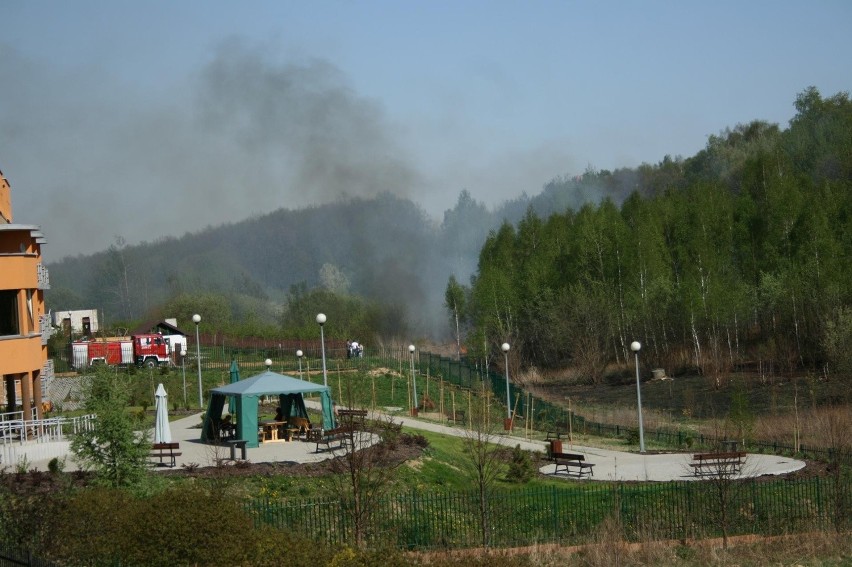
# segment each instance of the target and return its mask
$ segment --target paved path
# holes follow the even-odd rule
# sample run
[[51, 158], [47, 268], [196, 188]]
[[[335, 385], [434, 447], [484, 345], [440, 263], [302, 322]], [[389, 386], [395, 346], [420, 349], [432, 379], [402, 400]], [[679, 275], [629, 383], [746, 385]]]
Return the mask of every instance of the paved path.
[[[596, 448], [577, 445], [570, 446], [563, 439], [563, 452], [583, 453], [588, 461], [595, 464], [592, 480], [651, 481], [697, 480], [690, 467], [691, 453], [677, 453], [645, 454]], [[781, 475], [801, 469], [805, 466], [805, 462], [786, 457], [771, 455], [749, 454], [737, 478], [745, 478], [766, 475]], [[394, 421], [400, 421], [407, 427], [458, 436], [465, 436], [465, 430], [458, 426], [448, 426], [424, 420], [401, 416], [393, 416]], [[519, 445], [526, 450], [546, 453], [547, 443], [543, 441], [532, 441], [519, 437], [501, 434], [494, 436], [500, 444], [512, 447]], [[548, 464], [538, 469], [545, 474], [553, 474], [556, 465]], [[560, 472], [558, 478], [573, 479], [577, 478]]]
[[[694, 480], [690, 467], [691, 455], [682, 453], [642, 454], [574, 445], [570, 446], [563, 439], [563, 452], [583, 453], [588, 461], [595, 464], [593, 480], [649, 481]], [[193, 463], [202, 466], [212, 466], [219, 460], [230, 456], [229, 448], [205, 444], [200, 441], [201, 413], [170, 422], [173, 441], [179, 442], [182, 455], [176, 459], [178, 467]], [[294, 463], [317, 462], [333, 457], [333, 453], [328, 451], [315, 453], [316, 444], [302, 441], [263, 443], [258, 447], [247, 449], [247, 459], [252, 462], [285, 462]], [[749, 454], [739, 477], [752, 477], [764, 475], [781, 475], [803, 468], [806, 463], [790, 458], [771, 455]], [[464, 436], [466, 430], [461, 426], [449, 426], [426, 420], [397, 415], [393, 415], [389, 418], [406, 427], [457, 436]], [[493, 437], [500, 444], [511, 447], [520, 445], [522, 449], [544, 453], [547, 446], [544, 441], [535, 441], [499, 433]], [[47, 470], [48, 460], [44, 459], [30, 462], [29, 469]], [[69, 471], [78, 469], [70, 453], [64, 469]], [[553, 474], [554, 464], [546, 464], [539, 469], [542, 473]], [[561, 473], [557, 477], [574, 478]], [[389, 417], [384, 414], [378, 414], [372, 417]], [[154, 470], [167, 470], [167, 467], [158, 467]], [[312, 405], [312, 401], [305, 401], [308, 406]]]

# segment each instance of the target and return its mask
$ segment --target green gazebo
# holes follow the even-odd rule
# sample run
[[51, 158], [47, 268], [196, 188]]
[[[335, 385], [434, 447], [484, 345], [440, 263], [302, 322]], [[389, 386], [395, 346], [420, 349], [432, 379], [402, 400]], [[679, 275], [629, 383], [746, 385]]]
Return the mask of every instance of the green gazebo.
[[218, 440], [225, 402], [230, 398], [234, 400], [235, 408], [229, 408], [230, 412], [236, 416], [236, 438], [247, 441], [246, 446], [252, 448], [258, 446], [258, 401], [261, 396], [278, 396], [279, 404], [285, 417], [308, 417], [303, 394], [308, 393], [320, 393], [323, 419], [322, 427], [327, 430], [334, 428], [335, 424], [331, 395], [328, 387], [273, 372], [268, 369], [259, 375], [211, 390], [211, 397], [202, 430], [201, 440], [207, 442]]

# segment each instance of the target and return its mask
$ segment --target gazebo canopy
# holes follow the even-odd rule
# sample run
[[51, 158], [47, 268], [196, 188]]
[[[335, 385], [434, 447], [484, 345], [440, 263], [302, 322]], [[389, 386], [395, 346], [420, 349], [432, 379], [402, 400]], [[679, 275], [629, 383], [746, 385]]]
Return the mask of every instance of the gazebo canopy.
[[324, 429], [334, 428], [334, 417], [331, 397], [328, 387], [273, 372], [268, 369], [261, 374], [211, 390], [211, 397], [202, 430], [202, 441], [211, 441], [217, 439], [226, 400], [230, 397], [235, 400], [235, 408], [229, 408], [229, 412], [236, 415], [237, 422], [236, 437], [247, 441], [247, 447], [258, 447], [258, 401], [261, 396], [278, 396], [280, 406], [285, 417], [294, 416], [308, 418], [303, 396], [304, 393], [318, 393], [321, 399]]

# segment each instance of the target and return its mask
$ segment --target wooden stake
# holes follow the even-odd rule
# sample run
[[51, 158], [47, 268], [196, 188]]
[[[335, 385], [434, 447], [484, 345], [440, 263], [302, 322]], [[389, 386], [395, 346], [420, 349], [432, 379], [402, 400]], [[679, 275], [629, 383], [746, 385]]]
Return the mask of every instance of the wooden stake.
[[407, 396], [407, 401], [409, 413], [411, 412], [412, 405], [411, 404], [412, 393], [411, 392], [411, 376], [407, 374], [407, 385], [408, 389]]
[[534, 420], [533, 419], [534, 413], [533, 409], [534, 399], [531, 395], [530, 398], [530, 415], [529, 419], [530, 427], [529, 426], [530, 434], [530, 438], [532, 437], [533, 433]]
[[517, 409], [518, 401], [521, 393], [517, 393], [516, 396], [510, 420], [510, 432], [513, 427], [515, 418], [517, 413]]
[[443, 380], [441, 377], [440, 386], [440, 393], [439, 410], [443, 421], [446, 417], [444, 410], [444, 387]]
[[572, 418], [571, 399], [572, 398], [568, 397], [568, 417], [569, 439], [569, 449], [573, 449], [573, 444], [572, 423], [573, 419]]
[[[337, 371], [338, 383], [338, 392], [339, 396], [338, 398], [341, 402], [343, 401], [342, 392], [341, 378], [340, 373], [340, 368], [338, 364], [337, 368], [338, 372]], [[352, 408], [351, 407], [351, 399], [348, 407]]]

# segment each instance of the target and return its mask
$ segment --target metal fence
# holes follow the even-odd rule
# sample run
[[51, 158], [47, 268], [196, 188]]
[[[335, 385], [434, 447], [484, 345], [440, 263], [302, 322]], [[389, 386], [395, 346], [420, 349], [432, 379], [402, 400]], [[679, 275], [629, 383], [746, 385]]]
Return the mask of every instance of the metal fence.
[[0, 461], [1, 465], [15, 465], [20, 463], [21, 456], [36, 454], [52, 455], [54, 453], [39, 451], [39, 447], [54, 442], [67, 440], [72, 436], [82, 431], [89, 431], [94, 425], [95, 415], [91, 414], [73, 417], [63, 417], [49, 418], [40, 420], [34, 419], [26, 421], [14, 418], [22, 414], [22, 412], [13, 412], [0, 415]]
[[[638, 437], [638, 428], [589, 421], [559, 406], [527, 393], [521, 387], [509, 382], [509, 395], [513, 410], [519, 420], [529, 420], [535, 430], [566, 435], [570, 428], [573, 432], [618, 438]], [[483, 384], [491, 390], [498, 401], [506, 400], [506, 376], [461, 360], [456, 360], [421, 351], [419, 358], [421, 374], [427, 371], [462, 389], [478, 390]], [[777, 441], [763, 441], [749, 440], [746, 449], [762, 453], [785, 454], [825, 461], [852, 464], [852, 453], [829, 448], [801, 445], [797, 447]], [[720, 446], [728, 441], [724, 438], [681, 430], [647, 429], [643, 432], [646, 441], [653, 441], [664, 446], [678, 449], [707, 448]]]
[[[607, 520], [616, 520], [626, 540], [709, 538], [722, 535], [722, 524], [727, 525], [727, 535], [771, 535], [848, 528], [849, 477], [839, 481], [815, 478], [810, 480], [761, 482], [756, 480], [730, 483], [725, 489], [729, 499], [726, 520], [720, 514], [719, 487], [711, 482], [676, 482], [646, 485], [618, 484], [591, 484], [581, 487], [554, 487], [503, 491], [489, 495], [483, 508], [476, 493], [432, 493], [414, 492], [393, 496], [371, 503], [371, 524], [367, 537], [370, 542], [388, 544], [405, 549], [447, 549], [479, 546], [510, 547], [541, 543], [578, 544], [593, 540]], [[298, 533], [328, 544], [354, 543], [350, 501], [344, 498], [329, 500], [254, 500], [245, 505], [257, 522]]]
[[[265, 360], [270, 359], [274, 371], [296, 375], [310, 373], [316, 374], [322, 370], [322, 346], [319, 340], [301, 340], [243, 339], [217, 335], [202, 335], [200, 351], [202, 369], [226, 372], [235, 359], [246, 376], [265, 369]], [[612, 437], [638, 437], [638, 428], [588, 421], [562, 407], [530, 394], [510, 380], [508, 387], [509, 396], [516, 422], [542, 432], [567, 433], [569, 426], [573, 431]], [[413, 363], [418, 374], [438, 378], [462, 390], [478, 392], [483, 386], [491, 391], [499, 404], [506, 403], [506, 375], [488, 369], [473, 361], [455, 359], [418, 350]], [[411, 356], [406, 346], [366, 346], [364, 358], [349, 358], [345, 340], [327, 339], [325, 344], [327, 372], [331, 373], [385, 367], [404, 376], [408, 374]], [[797, 447], [777, 441], [750, 441], [746, 449], [767, 453], [794, 455], [826, 461], [837, 461], [852, 465], [852, 454], [822, 447], [802, 446]], [[716, 446], [728, 440], [689, 431], [645, 428], [645, 440], [676, 449], [706, 448]], [[185, 369], [190, 370], [196, 366], [196, 349], [189, 348]], [[296, 357], [296, 350], [304, 352], [301, 358]]]
[[14, 567], [18, 566], [35, 567], [55, 567], [56, 564], [33, 556], [29, 551], [0, 547], [0, 567]]

